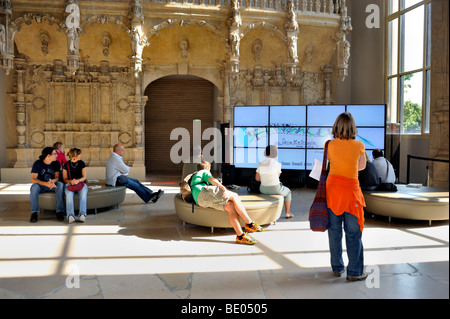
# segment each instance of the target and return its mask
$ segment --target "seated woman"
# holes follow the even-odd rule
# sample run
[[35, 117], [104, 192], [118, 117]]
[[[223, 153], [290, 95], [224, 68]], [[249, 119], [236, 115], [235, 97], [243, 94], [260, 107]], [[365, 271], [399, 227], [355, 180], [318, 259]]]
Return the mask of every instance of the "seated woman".
[[[87, 211], [87, 198], [88, 188], [85, 183], [86, 179], [86, 165], [81, 159], [81, 150], [77, 148], [71, 148], [68, 153], [69, 160], [63, 166], [63, 178], [66, 185], [65, 189], [66, 209], [66, 217], [69, 224], [75, 221], [74, 208], [74, 193], [79, 193], [79, 209], [78, 222], [85, 222]], [[75, 191], [70, 191], [69, 186], [80, 184], [78, 183], [83, 183], [83, 187], [79, 190]]]
[[286, 212], [286, 218], [290, 218], [294, 217], [290, 210], [291, 202], [292, 198], [290, 189], [282, 185], [279, 179], [281, 172], [281, 164], [273, 158], [277, 158], [277, 147], [273, 145], [267, 146], [264, 155], [268, 158], [263, 161], [259, 163], [256, 171], [255, 180], [261, 182], [260, 189], [259, 189], [262, 194], [273, 195], [280, 195], [284, 196], [284, 201]]
[[219, 181], [212, 176], [210, 171], [211, 165], [209, 162], [203, 161], [197, 164], [198, 172], [193, 175], [190, 183], [194, 200], [199, 206], [209, 208], [226, 211], [228, 215], [230, 223], [237, 234], [236, 242], [246, 244], [254, 244], [257, 242], [249, 237], [247, 233], [243, 232], [239, 221], [239, 217], [243, 219], [245, 223], [245, 232], [258, 232], [266, 230], [257, 224], [257, 222], [251, 220], [237, 193], [228, 191]]

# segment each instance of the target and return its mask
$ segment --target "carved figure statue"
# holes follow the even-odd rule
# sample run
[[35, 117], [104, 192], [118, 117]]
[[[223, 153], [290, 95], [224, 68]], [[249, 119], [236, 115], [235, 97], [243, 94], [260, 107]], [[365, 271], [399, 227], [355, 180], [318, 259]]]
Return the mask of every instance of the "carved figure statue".
[[6, 33], [5, 26], [2, 24], [0, 24], [0, 54], [2, 54], [6, 53]]

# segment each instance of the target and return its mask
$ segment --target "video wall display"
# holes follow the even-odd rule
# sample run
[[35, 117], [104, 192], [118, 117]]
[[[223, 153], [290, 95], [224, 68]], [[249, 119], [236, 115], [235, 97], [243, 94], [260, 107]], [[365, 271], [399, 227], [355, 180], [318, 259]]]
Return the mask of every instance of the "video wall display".
[[312, 170], [315, 159], [322, 161], [325, 142], [333, 138], [331, 133], [333, 125], [338, 115], [344, 112], [349, 112], [353, 115], [357, 128], [356, 139], [362, 141], [370, 158], [372, 159], [372, 150], [379, 148], [384, 151], [385, 147], [386, 121], [386, 107], [383, 103], [375, 105], [325, 105], [269, 106], [235, 106], [234, 110], [233, 145], [234, 165], [238, 168], [256, 168], [259, 162], [265, 159], [264, 150], [267, 145], [278, 145], [278, 155], [276, 159], [282, 164], [282, 169], [301, 170]]

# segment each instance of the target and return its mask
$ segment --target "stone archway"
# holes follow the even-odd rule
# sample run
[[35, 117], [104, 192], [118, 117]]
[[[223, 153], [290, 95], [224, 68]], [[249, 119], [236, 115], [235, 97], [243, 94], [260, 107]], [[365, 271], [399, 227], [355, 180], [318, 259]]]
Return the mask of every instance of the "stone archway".
[[[182, 168], [182, 163], [173, 163], [170, 158], [170, 152], [172, 148], [178, 141], [176, 140], [170, 140], [170, 135], [173, 129], [181, 127], [186, 129], [190, 135], [190, 146], [192, 146], [193, 124], [193, 119], [200, 119], [202, 131], [207, 128], [214, 126], [215, 86], [209, 81], [198, 77], [187, 75], [181, 76], [169, 76], [161, 78], [150, 83], [145, 90], [145, 94], [148, 98], [145, 110], [145, 164], [147, 173], [166, 173], [181, 174]], [[209, 142], [207, 141], [202, 141], [202, 147]]]

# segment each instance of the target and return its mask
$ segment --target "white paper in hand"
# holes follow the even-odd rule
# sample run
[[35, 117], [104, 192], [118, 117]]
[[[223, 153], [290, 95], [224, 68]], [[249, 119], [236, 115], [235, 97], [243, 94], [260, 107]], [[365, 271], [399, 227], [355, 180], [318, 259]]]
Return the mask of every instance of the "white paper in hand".
[[314, 179], [318, 180], [319, 182], [322, 169], [322, 162], [315, 159], [314, 165], [312, 170], [311, 171], [309, 176]]

